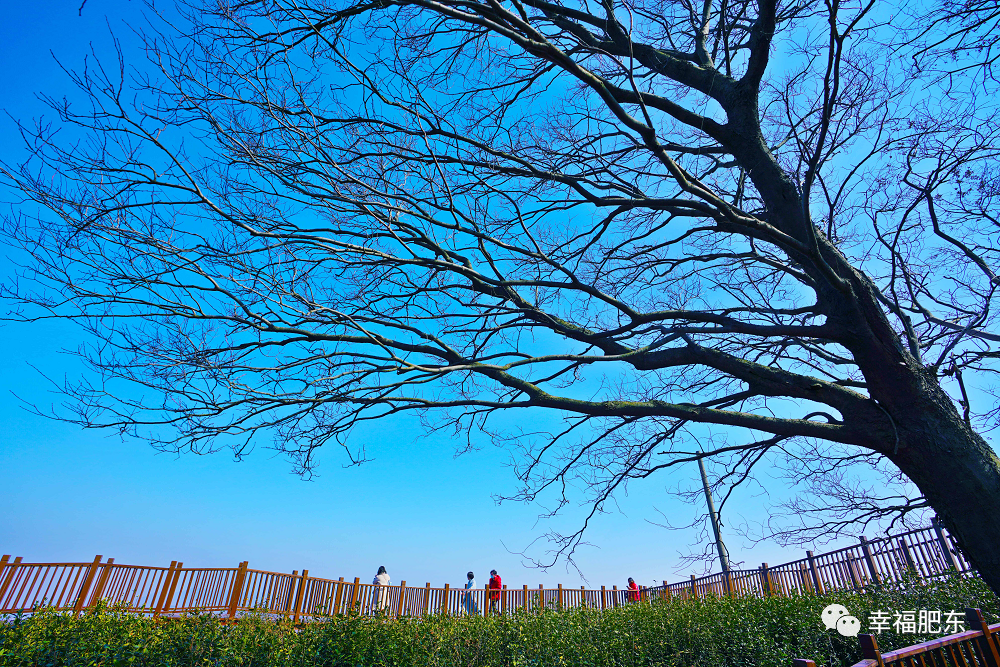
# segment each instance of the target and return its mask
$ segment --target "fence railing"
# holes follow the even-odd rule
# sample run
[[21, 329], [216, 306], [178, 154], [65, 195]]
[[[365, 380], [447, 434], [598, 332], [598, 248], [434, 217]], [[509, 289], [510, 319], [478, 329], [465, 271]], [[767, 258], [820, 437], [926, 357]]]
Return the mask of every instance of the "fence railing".
[[734, 594], [753, 595], [802, 593], [811, 591], [848, 590], [862, 591], [871, 586], [901, 580], [906, 572], [912, 572], [923, 578], [937, 578], [950, 571], [969, 573], [973, 570], [944, 528], [936, 522], [932, 526], [873, 540], [862, 537], [859, 544], [822, 554], [807, 551], [805, 558], [774, 566], [763, 563], [759, 568], [750, 570], [731, 570], [728, 574], [718, 573], [699, 578], [692, 575], [689, 581], [665, 585], [670, 595], [695, 596]]
[[616, 607], [641, 599], [719, 595], [777, 595], [847, 589], [862, 591], [868, 587], [900, 580], [907, 571], [925, 578], [940, 577], [951, 571], [970, 574], [971, 568], [946, 532], [937, 525], [871, 541], [864, 539], [857, 545], [818, 555], [806, 551], [806, 558], [771, 567], [765, 564], [755, 570], [736, 570], [645, 588], [638, 594], [617, 587], [593, 589], [567, 587], [479, 589], [417, 587], [401, 585], [379, 586], [350, 581], [310, 577], [307, 569], [289, 574], [250, 569], [245, 561], [235, 568], [186, 568], [176, 560], [167, 567], [124, 565], [98, 556], [90, 563], [23, 563], [21, 558], [0, 557], [0, 614], [24, 613], [43, 605], [79, 613], [103, 600], [112, 605], [124, 604], [130, 612], [156, 616], [202, 610], [231, 618], [251, 610], [298, 620], [340, 613], [401, 615], [510, 613], [542, 607], [569, 608], [581, 606], [604, 609]]
[[[995, 634], [1000, 630], [1000, 624], [988, 625], [979, 609], [968, 608], [964, 619], [970, 630], [882, 654], [874, 635], [864, 634], [858, 636], [864, 659], [851, 667], [1000, 667], [1000, 645]], [[801, 658], [793, 660], [793, 667], [816, 667], [815, 661]]]

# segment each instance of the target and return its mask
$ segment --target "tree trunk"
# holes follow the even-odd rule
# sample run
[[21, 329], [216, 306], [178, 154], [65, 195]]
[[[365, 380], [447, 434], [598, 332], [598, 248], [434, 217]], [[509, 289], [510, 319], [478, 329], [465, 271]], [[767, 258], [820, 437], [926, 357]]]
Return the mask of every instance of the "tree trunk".
[[[950, 399], [935, 381], [925, 378], [919, 397], [907, 405], [896, 399], [898, 405], [889, 407], [899, 433], [898, 447], [887, 456], [918, 488], [953, 536], [962, 552], [994, 592], [1000, 595], [1000, 512], [995, 508], [1000, 508], [1000, 460], [985, 440], [966, 425]], [[901, 396], [910, 392], [900, 391]]]
[[[1000, 596], [1000, 460], [986, 441], [964, 422], [947, 393], [941, 388], [935, 370], [927, 368], [902, 345], [877, 297], [878, 287], [813, 226], [798, 190], [770, 153], [760, 135], [755, 100], [744, 100], [730, 122], [740, 139], [731, 148], [746, 169], [765, 202], [771, 222], [807, 246], [811, 234], [816, 236], [816, 255], [810, 256], [785, 249], [816, 281], [818, 306], [843, 333], [841, 342], [850, 350], [868, 385], [868, 393], [892, 420], [892, 435], [886, 438], [884, 428], [872, 428], [871, 448], [884, 454], [914, 483], [954, 537], [963, 554], [995, 593]], [[831, 273], [845, 282], [839, 287], [830, 282]], [[858, 415], [843, 415], [847, 421]]]

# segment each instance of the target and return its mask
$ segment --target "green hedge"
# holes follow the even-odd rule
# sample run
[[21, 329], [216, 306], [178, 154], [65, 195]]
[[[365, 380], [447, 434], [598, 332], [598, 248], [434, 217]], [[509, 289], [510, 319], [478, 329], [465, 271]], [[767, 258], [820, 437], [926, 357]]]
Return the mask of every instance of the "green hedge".
[[[870, 611], [963, 610], [969, 606], [980, 607], [990, 622], [997, 622], [1000, 602], [980, 579], [955, 578], [928, 585], [912, 580], [899, 589], [864, 595], [841, 593], [789, 597], [676, 600], [629, 606], [603, 612], [591, 609], [559, 611], [551, 610], [505, 618], [407, 618], [395, 620], [339, 616], [295, 630], [290, 624], [253, 616], [225, 626], [209, 615], [194, 614], [174, 622], [157, 622], [104, 607], [77, 618], [47, 610], [0, 625], [0, 666], [237, 666], [477, 666], [606, 666], [663, 665], [717, 667], [789, 667], [793, 657], [806, 657], [831, 667], [845, 667], [860, 660], [858, 641], [824, 629], [819, 619], [822, 608], [834, 602], [845, 605], [866, 627]], [[899, 634], [889, 631], [877, 635], [883, 651], [930, 639], [929, 635]]]

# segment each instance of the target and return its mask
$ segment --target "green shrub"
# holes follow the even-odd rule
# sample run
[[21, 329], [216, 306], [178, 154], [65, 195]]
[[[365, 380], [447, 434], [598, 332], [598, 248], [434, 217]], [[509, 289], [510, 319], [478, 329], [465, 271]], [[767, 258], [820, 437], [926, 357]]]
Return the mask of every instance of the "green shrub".
[[[1000, 617], [1000, 602], [980, 579], [957, 577], [929, 584], [915, 580], [864, 595], [849, 593], [762, 598], [717, 598], [661, 601], [604, 611], [592, 609], [552, 610], [506, 617], [422, 618], [387, 619], [340, 615], [296, 629], [290, 623], [252, 615], [226, 626], [208, 614], [192, 614], [175, 621], [159, 622], [102, 606], [78, 618], [44, 609], [0, 625], [0, 667], [234, 666], [285, 667], [329, 666], [344, 667], [531, 667], [540, 666], [619, 667], [649, 665], [723, 667], [789, 667], [794, 657], [806, 657], [831, 667], [847, 667], [861, 659], [857, 640], [824, 629], [819, 614], [830, 603], [843, 604], [866, 625], [870, 612], [928, 609], [946, 611], [978, 606], [992, 623]], [[900, 634], [890, 631], [877, 635], [881, 649], [888, 651], [932, 638], [926, 635]]]

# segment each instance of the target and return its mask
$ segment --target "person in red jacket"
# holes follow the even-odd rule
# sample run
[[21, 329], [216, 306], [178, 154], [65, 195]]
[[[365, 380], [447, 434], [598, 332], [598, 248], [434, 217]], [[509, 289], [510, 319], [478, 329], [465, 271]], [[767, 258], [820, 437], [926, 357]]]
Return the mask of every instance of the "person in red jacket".
[[502, 588], [502, 583], [500, 575], [498, 574], [496, 570], [491, 570], [489, 584], [491, 605], [494, 611], [499, 612], [500, 589]]
[[628, 585], [629, 597], [630, 601], [634, 602], [638, 602], [640, 599], [639, 587], [633, 579], [634, 578], [628, 577]]

